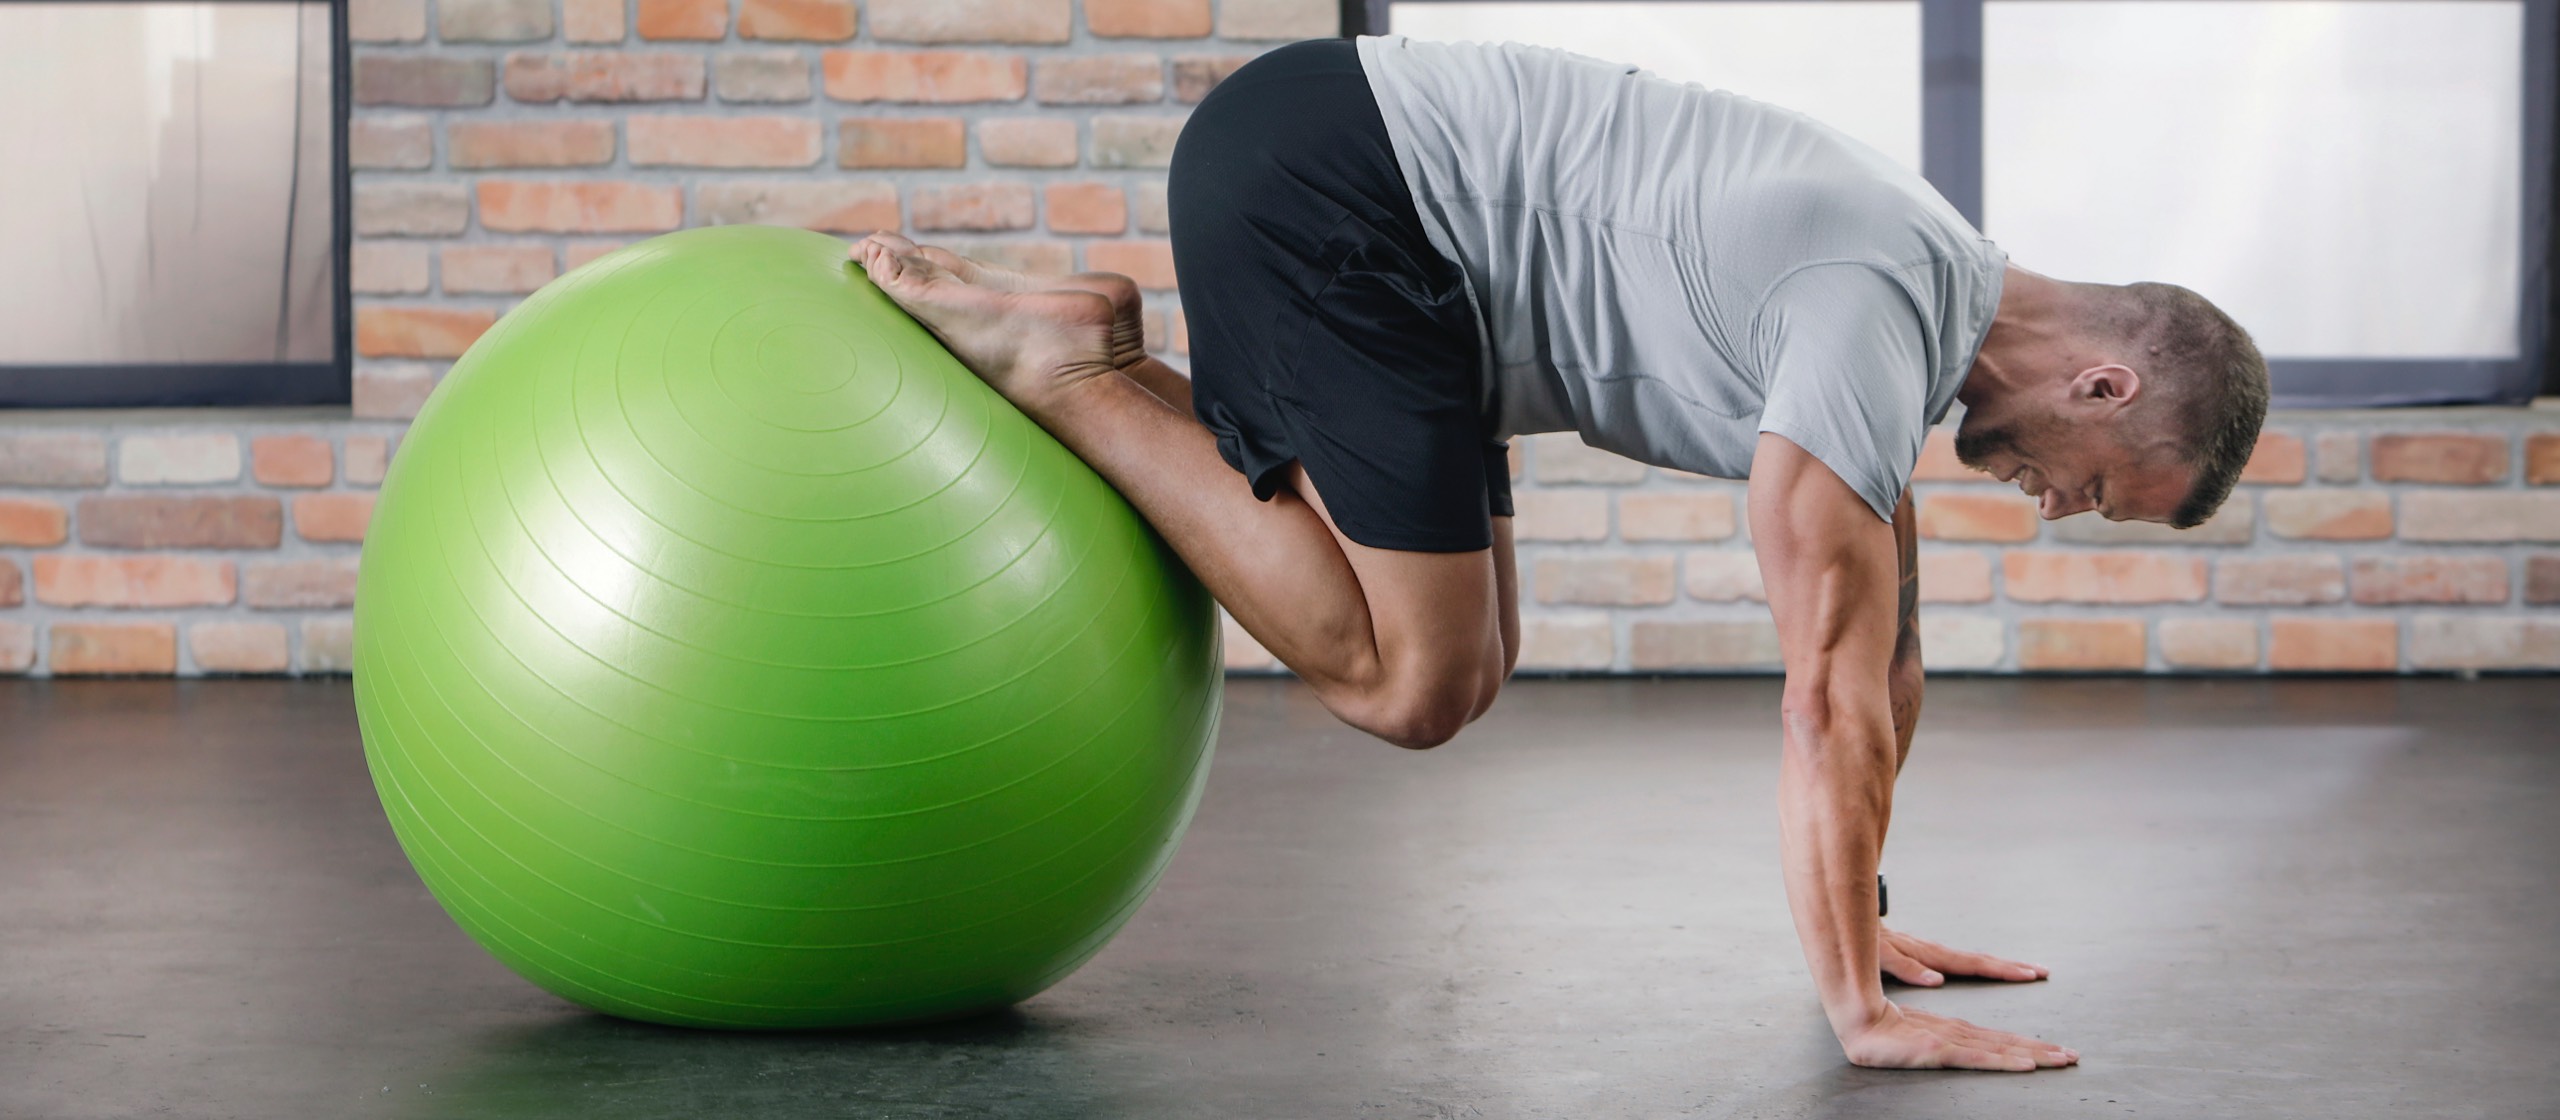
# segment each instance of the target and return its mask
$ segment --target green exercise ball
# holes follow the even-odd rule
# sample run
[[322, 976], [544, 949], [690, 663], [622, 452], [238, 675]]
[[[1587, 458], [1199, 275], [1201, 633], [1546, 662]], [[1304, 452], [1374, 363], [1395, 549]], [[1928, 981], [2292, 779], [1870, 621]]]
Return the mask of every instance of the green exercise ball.
[[999, 1007], [1039, 993], [1096, 953], [1140, 905], [1171, 858], [1205, 780], [1220, 703], [1220, 650], [1210, 597], [1104, 480], [978, 380], [846, 261], [843, 242], [807, 231], [729, 226], [669, 234], [595, 260], [531, 296], [470, 348], [422, 408], [383, 486], [363, 556], [356, 612], [355, 686], [366, 759], [395, 833], [426, 885], [461, 927], [505, 964], [556, 995], [616, 1016], [678, 1025], [745, 1028], [836, 1027], [946, 1018]]

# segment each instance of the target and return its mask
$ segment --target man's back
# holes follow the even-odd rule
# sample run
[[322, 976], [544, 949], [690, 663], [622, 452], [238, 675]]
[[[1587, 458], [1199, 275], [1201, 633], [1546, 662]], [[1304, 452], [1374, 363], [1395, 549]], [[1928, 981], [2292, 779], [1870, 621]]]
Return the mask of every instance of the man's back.
[[1996, 309], [2005, 259], [1915, 174], [1826, 126], [1785, 109], [1555, 50], [1510, 44], [1431, 43], [1389, 37], [1360, 40], [1361, 57], [1422, 219], [1439, 248], [1465, 270], [1489, 335], [1489, 407], [1499, 434], [1578, 429], [1589, 443], [1650, 462], [1734, 478], [1745, 475], [1759, 431], [1779, 431], [1813, 451], [1888, 518], [1928, 426], [1947, 410]]

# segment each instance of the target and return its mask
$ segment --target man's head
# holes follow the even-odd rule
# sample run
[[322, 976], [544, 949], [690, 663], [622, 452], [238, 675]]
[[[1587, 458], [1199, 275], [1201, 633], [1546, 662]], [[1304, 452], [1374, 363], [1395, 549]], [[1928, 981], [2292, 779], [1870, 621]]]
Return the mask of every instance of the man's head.
[[1975, 377], [1990, 369], [1996, 376], [1964, 393], [1968, 408], [1955, 440], [1958, 458], [2039, 498], [2047, 519], [2095, 508], [2110, 519], [2162, 521], [2184, 529], [2208, 519], [2229, 495], [2255, 444], [2270, 399], [2266, 364], [2248, 333], [2213, 304], [2186, 288], [2160, 283], [2113, 285], [2065, 283], [2013, 271], [2016, 306], [2005, 292], [1999, 318], [1977, 361]]

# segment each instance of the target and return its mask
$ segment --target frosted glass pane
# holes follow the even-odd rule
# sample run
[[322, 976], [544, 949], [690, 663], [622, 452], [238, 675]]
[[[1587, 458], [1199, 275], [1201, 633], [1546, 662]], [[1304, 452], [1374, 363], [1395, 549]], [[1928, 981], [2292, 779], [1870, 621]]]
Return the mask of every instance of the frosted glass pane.
[[330, 362], [335, 350], [330, 12], [324, 3], [0, 3], [0, 207], [0, 364]]
[[2513, 357], [2518, 347], [2522, 5], [2494, 0], [2092, 0], [1992, 3], [1985, 10], [1985, 228], [2022, 266], [2066, 278], [2113, 282], [2154, 279], [2185, 284], [2213, 298], [2253, 331], [2268, 354], [2292, 357]]
[[1920, 5], [1909, 0], [1853, 0], [1831, 3], [1531, 0], [1391, 4], [1390, 30], [1419, 39], [1531, 43], [1638, 66], [1673, 80], [1727, 90], [1805, 113], [1860, 140], [1915, 171], [1920, 168]]

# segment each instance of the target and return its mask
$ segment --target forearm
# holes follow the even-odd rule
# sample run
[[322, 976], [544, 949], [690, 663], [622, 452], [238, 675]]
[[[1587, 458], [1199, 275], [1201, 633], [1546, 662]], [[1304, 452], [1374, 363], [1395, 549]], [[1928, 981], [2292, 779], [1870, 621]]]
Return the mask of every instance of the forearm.
[[1878, 973], [1875, 875], [1890, 807], [1895, 759], [1895, 734], [1881, 680], [1842, 687], [1819, 684], [1802, 688], [1791, 682], [1786, 707], [1780, 794], [1785, 877], [1790, 906], [1810, 970], [1833, 1030], [1845, 1039], [1875, 1020], [1885, 1005]]

